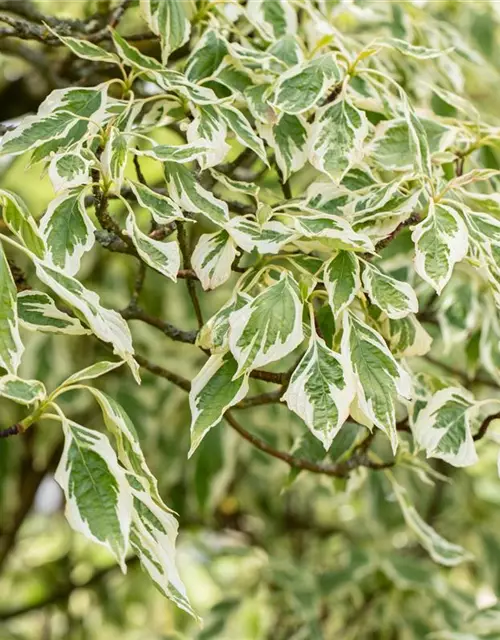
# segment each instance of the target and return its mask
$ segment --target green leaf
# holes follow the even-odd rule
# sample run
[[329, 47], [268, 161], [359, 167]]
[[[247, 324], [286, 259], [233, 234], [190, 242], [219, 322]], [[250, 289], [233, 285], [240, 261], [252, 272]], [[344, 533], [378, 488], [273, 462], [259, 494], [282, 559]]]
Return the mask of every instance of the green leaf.
[[416, 294], [410, 284], [403, 282], [385, 274], [376, 266], [364, 261], [362, 280], [364, 288], [372, 302], [385, 312], [388, 317], [392, 319], [400, 319], [410, 314], [418, 312], [418, 302]]
[[248, 18], [254, 23], [262, 34], [267, 40], [272, 41], [287, 34], [294, 34], [297, 30], [297, 16], [294, 7], [286, 0], [249, 0], [247, 7]]
[[470, 466], [478, 461], [472, 437], [470, 423], [471, 411], [474, 407], [474, 401], [471, 395], [460, 388], [449, 387], [435, 393], [424, 408], [420, 412], [416, 421], [412, 428], [412, 432], [418, 444], [425, 449], [428, 457], [433, 457], [442, 459], [455, 467]]
[[201, 283], [204, 290], [214, 289], [221, 285], [228, 280], [231, 275], [231, 267], [237, 252], [233, 241], [226, 231], [220, 231], [213, 234], [203, 234], [200, 238], [192, 254], [192, 266]]
[[224, 58], [228, 52], [226, 42], [219, 34], [216, 30], [210, 29], [205, 32], [190, 56], [188, 60], [185, 73], [189, 81], [195, 82], [213, 75], [219, 68]]
[[127, 475], [134, 502], [133, 519], [130, 534], [130, 545], [140, 560], [142, 568], [148, 574], [162, 594], [171, 600], [179, 607], [194, 617], [198, 619], [190, 604], [183, 584], [175, 564], [175, 544], [178, 528], [177, 520], [164, 504], [155, 502], [144, 489], [139, 479], [129, 472]]
[[78, 281], [70, 276], [63, 273], [38, 260], [35, 260], [36, 273], [39, 279], [45, 284], [67, 304], [74, 308], [80, 317], [84, 318], [91, 330], [97, 337], [113, 346], [113, 352], [120, 356], [129, 366], [138, 381], [138, 366], [133, 357], [134, 351], [130, 331], [126, 322], [116, 311], [101, 307], [99, 296], [94, 292], [87, 289]]
[[197, 182], [196, 178], [191, 171], [182, 165], [169, 162], [164, 163], [165, 175], [170, 196], [177, 205], [183, 209], [192, 213], [200, 213], [219, 226], [224, 226], [229, 220], [229, 213], [227, 204], [221, 200], [217, 199], [213, 194], [205, 189]]
[[180, 267], [180, 252], [179, 247], [176, 241], [163, 242], [151, 238], [140, 230], [137, 225], [133, 213], [130, 213], [126, 221], [126, 229], [128, 234], [137, 250], [140, 257], [143, 261], [158, 272], [176, 282], [177, 278], [177, 273]]
[[214, 106], [208, 105], [195, 107], [195, 117], [188, 127], [186, 133], [188, 142], [194, 144], [199, 144], [201, 138], [207, 143], [208, 150], [204, 153], [198, 159], [201, 169], [205, 169], [222, 163], [230, 149], [229, 145], [226, 143], [227, 127], [225, 122], [221, 115]]
[[92, 163], [77, 152], [74, 153], [62, 153], [54, 155], [50, 163], [49, 170], [49, 177], [56, 192], [69, 189], [89, 183], [89, 171]]
[[466, 225], [455, 209], [448, 205], [436, 204], [431, 200], [426, 218], [413, 229], [412, 239], [415, 244], [415, 269], [420, 276], [434, 288], [439, 295], [450, 278], [455, 264], [465, 257], [468, 247], [468, 237]]
[[79, 269], [82, 256], [93, 247], [95, 240], [94, 233], [95, 227], [85, 211], [85, 189], [76, 189], [69, 192], [64, 193], [52, 200], [40, 222], [40, 231], [47, 247], [45, 262], [64, 271], [67, 275], [75, 275]]
[[360, 162], [365, 152], [364, 142], [369, 132], [369, 125], [365, 114], [348, 101], [345, 97], [341, 97], [334, 103], [318, 112], [311, 133], [312, 144], [309, 159], [312, 165], [317, 169], [327, 174], [335, 181], [340, 181], [352, 166]]
[[270, 286], [240, 309], [230, 314], [229, 321], [230, 326], [229, 347], [238, 364], [237, 377], [248, 371], [265, 365], [284, 357], [294, 350], [303, 341], [302, 316], [302, 307], [297, 283], [289, 273], [283, 272], [279, 281]]
[[289, 408], [302, 418], [310, 430], [323, 444], [324, 448], [328, 450], [340, 429], [349, 416], [351, 403], [355, 395], [355, 387], [349, 362], [340, 354], [335, 352], [328, 348], [323, 339], [318, 337], [313, 327], [307, 351], [296, 368], [292, 376], [287, 390], [282, 398], [287, 404]]
[[260, 124], [257, 125], [261, 135], [275, 152], [276, 161], [282, 174], [283, 181], [287, 181], [292, 174], [300, 170], [306, 162], [308, 157], [309, 126], [304, 117], [282, 113], [276, 123]]
[[445, 566], [453, 567], [463, 562], [471, 559], [471, 555], [461, 547], [450, 542], [440, 536], [431, 526], [424, 522], [409, 499], [406, 490], [402, 487], [394, 482], [392, 482], [393, 489], [407, 525], [416, 535], [420, 543], [427, 551], [434, 561]]
[[38, 257], [42, 258], [46, 250], [45, 244], [34, 219], [23, 200], [17, 194], [5, 189], [0, 189], [0, 203], [2, 206], [2, 217], [11, 232], [15, 234], [28, 249]]
[[83, 427], [61, 415], [65, 440], [63, 453], [55, 477], [65, 494], [66, 504], [65, 515], [72, 528], [89, 539], [106, 547], [116, 558], [123, 572], [126, 572], [125, 558], [128, 546], [130, 526], [132, 517], [132, 496], [123, 469], [119, 466], [116, 456], [106, 436]]
[[324, 272], [324, 282], [328, 297], [329, 304], [335, 317], [338, 317], [342, 311], [348, 307], [354, 299], [361, 286], [359, 261], [354, 253], [349, 251], [340, 251], [325, 265]]
[[86, 335], [91, 334], [89, 330], [83, 327], [79, 320], [58, 309], [53, 299], [46, 293], [33, 290], [26, 290], [17, 294], [17, 306], [19, 322], [26, 329], [37, 332], [37, 331], [49, 333], [62, 333], [70, 335]]
[[218, 106], [217, 109], [230, 131], [232, 131], [240, 143], [245, 147], [252, 149], [259, 158], [268, 166], [268, 162], [265, 148], [263, 143], [254, 131], [246, 117], [236, 108], [229, 106]]
[[341, 71], [333, 54], [329, 53], [313, 59], [305, 63], [292, 68], [283, 75], [279, 81], [275, 91], [274, 105], [287, 113], [294, 114], [301, 113], [313, 107], [326, 93], [329, 87], [341, 80]]
[[163, 62], [166, 62], [170, 53], [183, 45], [189, 38], [191, 27], [189, 20], [194, 7], [192, 0], [183, 0], [181, 3], [176, 0], [140, 0], [140, 4], [142, 15], [153, 32], [161, 37], [163, 57]]
[[145, 185], [131, 180], [127, 180], [129, 185], [140, 206], [147, 210], [151, 215], [155, 222], [161, 225], [168, 224], [175, 220], [183, 220], [185, 219], [181, 209], [168, 197], [154, 191]]
[[192, 382], [189, 398], [191, 413], [191, 445], [188, 457], [191, 457], [208, 431], [222, 420], [224, 412], [236, 404], [247, 395], [249, 387], [247, 375], [235, 378], [238, 368], [238, 364], [229, 351], [223, 354], [212, 355], [199, 373]]
[[46, 396], [46, 391], [43, 383], [37, 380], [25, 380], [13, 375], [6, 375], [0, 378], [0, 397], [2, 397], [23, 405], [29, 405], [44, 400]]
[[356, 391], [359, 407], [366, 418], [385, 433], [390, 439], [393, 451], [397, 448], [398, 441], [396, 428], [395, 405], [398, 396], [409, 399], [411, 395], [411, 377], [396, 361], [380, 335], [352, 313], [346, 311], [344, 315], [341, 353], [351, 364], [356, 379]]
[[7, 370], [8, 373], [15, 375], [19, 366], [24, 349], [19, 333], [17, 308], [16, 299], [17, 292], [15, 284], [2, 246], [0, 242], [0, 366]]

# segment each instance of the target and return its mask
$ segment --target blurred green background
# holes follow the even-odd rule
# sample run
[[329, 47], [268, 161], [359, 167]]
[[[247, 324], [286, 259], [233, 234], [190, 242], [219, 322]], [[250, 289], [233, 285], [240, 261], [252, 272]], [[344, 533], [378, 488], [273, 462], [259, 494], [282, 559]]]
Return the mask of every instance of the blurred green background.
[[[329, 639], [417, 640], [442, 629], [460, 633], [465, 613], [495, 602], [500, 589], [500, 486], [495, 448], [479, 443], [481, 463], [460, 472], [437, 464], [438, 472], [454, 473], [448, 480], [426, 488], [409, 473], [405, 481], [421, 514], [446, 538], [472, 551], [476, 560], [451, 570], [433, 564], [407, 531], [397, 506], [388, 500], [389, 488], [383, 475], [362, 470], [347, 481], [303, 474], [291, 474], [287, 466], [258, 452], [222, 424], [211, 431], [191, 460], [187, 461], [190, 419], [186, 393], [145, 372], [140, 389], [125, 370], [119, 369], [95, 383], [118, 399], [136, 424], [147, 459], [168, 505], [179, 513], [178, 562], [191, 602], [206, 621], [203, 629], [161, 596], [133, 560], [125, 577], [105, 552], [72, 533], [64, 518], [60, 491], [51, 477], [61, 451], [61, 429], [51, 422], [29, 430], [24, 436], [0, 441], [0, 640], [97, 640], [120, 637], [124, 640], [164, 640], [178, 638], [202, 640], [300, 640]], [[0, 43], [0, 122], [15, 120], [36, 107], [54, 85], [47, 70], [66, 53], [44, 51], [42, 45], [1, 38]], [[77, 370], [109, 355], [97, 342], [84, 338], [23, 334], [27, 349], [20, 375], [43, 380], [49, 389]], [[408, 2], [409, 11], [432, 11], [436, 18], [453, 24], [493, 65], [498, 67], [500, 4], [495, 2]], [[86, 286], [100, 292], [105, 305], [119, 309], [127, 304], [135, 277], [136, 261], [97, 247], [86, 257], [80, 274]], [[151, 313], [187, 330], [197, 328], [184, 282], [175, 285], [149, 269], [140, 304]], [[191, 379], [206, 359], [192, 346], [171, 342], [156, 329], [132, 322], [137, 351]], [[274, 405], [244, 412], [245, 427], [286, 451], [306, 432], [303, 424], [282, 406]], [[0, 185], [20, 194], [37, 216], [54, 194], [39, 165], [26, 170], [26, 157], [0, 163]], [[467, 77], [469, 92], [485, 113], [498, 114], [498, 76]], [[101, 429], [101, 415], [89, 396], [75, 392], [65, 397], [67, 415], [86, 426]], [[59, 2], [48, 0], [37, 4], [46, 14], [81, 17], [102, 10], [106, 2]], [[203, 311], [207, 319], [227, 299], [234, 281], [202, 297]], [[13, 403], [0, 401], [0, 421], [3, 428], [24, 415]], [[332, 457], [340, 456], [356, 435], [353, 424], [334, 441]], [[400, 3], [392, 3], [390, 28], [397, 35]], [[259, 183], [272, 190], [278, 186], [271, 171]], [[133, 31], [138, 14], [132, 10], [122, 27]], [[265, 384], [252, 380], [254, 393], [269, 390]], [[149, 181], [160, 181], [151, 166], [146, 166]], [[349, 29], [355, 19], [346, 11], [344, 28]], [[35, 52], [34, 58], [19, 50], [19, 44]]]

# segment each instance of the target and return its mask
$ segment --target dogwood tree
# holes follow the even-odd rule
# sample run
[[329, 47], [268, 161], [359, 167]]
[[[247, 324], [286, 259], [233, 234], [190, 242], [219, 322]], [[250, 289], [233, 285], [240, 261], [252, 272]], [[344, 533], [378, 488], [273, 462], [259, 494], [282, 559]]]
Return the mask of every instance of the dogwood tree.
[[[435, 563], [449, 568], [473, 562], [474, 549], [441, 534], [417, 507], [415, 494], [426, 494], [452, 470], [455, 479], [499, 448], [492, 425], [500, 415], [500, 212], [498, 148], [499, 123], [468, 90], [468, 78], [493, 67], [444, 16], [419, 3], [338, 3], [325, 0], [144, 0], [113, 5], [104, 16], [71, 21], [42, 15], [28, 3], [0, 3], [4, 36], [39, 42], [79, 70], [79, 79], [59, 83], [32, 113], [2, 127], [0, 158], [44, 170], [54, 193], [39, 217], [15, 189], [0, 185], [2, 224], [0, 239], [0, 396], [23, 407], [17, 422], [3, 425], [4, 437], [60, 429], [64, 440], [54, 475], [64, 494], [66, 519], [73, 529], [110, 552], [123, 571], [133, 555], [164, 596], [198, 619], [176, 563], [177, 517], [165, 492], [160, 492], [139, 432], [117, 397], [101, 389], [102, 377], [119, 375], [140, 398], [142, 377], [151, 373], [184, 390], [190, 413], [190, 447], [176, 452], [188, 470], [215, 430], [223, 442], [234, 433], [289, 472], [287, 482], [267, 487], [274, 494], [309, 474], [311, 483], [327, 482], [354, 502], [376, 481], [404, 533], [404, 547], [424, 550]], [[101, 346], [96, 360], [58, 380], [24, 376], [23, 362], [30, 350], [30, 333], [50, 335], [53, 354], [72, 348], [72, 341]], [[412, 567], [393, 545], [381, 565], [387, 576], [409, 581]], [[433, 638], [481, 637], [489, 622], [480, 615]], [[178, 327], [171, 283], [186, 290], [193, 308], [189, 323]], [[122, 307], [109, 287], [97, 285], [101, 272], [117, 264], [124, 268], [114, 286], [131, 293]], [[67, 399], [87, 394], [102, 417], [86, 425]], [[281, 414], [265, 430], [252, 428], [251, 413], [277, 404]], [[376, 559], [352, 555], [346, 579], [370, 571]], [[183, 377], [181, 342], [196, 352], [197, 370]], [[160, 340], [180, 343], [170, 361], [154, 355]], [[157, 330], [150, 342], [130, 332], [139, 322]], [[334, 637], [313, 634], [310, 620], [299, 637]], [[170, 410], [167, 403], [160, 418], [168, 429]], [[99, 266], [89, 273], [93, 253], [101, 256]], [[418, 623], [404, 637], [420, 638]], [[154, 292], [144, 292], [153, 277]]]

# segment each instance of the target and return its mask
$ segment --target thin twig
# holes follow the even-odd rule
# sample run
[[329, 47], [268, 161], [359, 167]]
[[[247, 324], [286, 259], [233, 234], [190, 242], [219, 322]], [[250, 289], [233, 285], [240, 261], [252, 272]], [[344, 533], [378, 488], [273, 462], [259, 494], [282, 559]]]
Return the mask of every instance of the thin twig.
[[[177, 224], [178, 238], [179, 244], [183, 258], [183, 266], [185, 270], [191, 270], [191, 261], [190, 250], [188, 244], [187, 236], [184, 225], [181, 221]], [[191, 278], [186, 280], [188, 290], [196, 316], [199, 328], [201, 329], [204, 324], [200, 303], [197, 296], [195, 283]]]

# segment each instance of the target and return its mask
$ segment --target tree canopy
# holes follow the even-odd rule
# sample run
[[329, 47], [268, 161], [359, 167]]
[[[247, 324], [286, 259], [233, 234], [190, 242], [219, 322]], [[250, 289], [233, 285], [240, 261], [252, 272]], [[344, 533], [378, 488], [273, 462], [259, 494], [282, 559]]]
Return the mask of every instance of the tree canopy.
[[499, 637], [500, 518], [496, 515], [500, 460], [500, 124], [497, 111], [499, 10], [496, 2], [338, 2], [330, 0], [131, 0], [37, 4], [24, 0], [0, 0], [0, 413], [1, 522], [0, 527], [0, 620], [6, 638], [34, 638], [43, 624], [45, 638], [104, 638], [120, 630], [124, 638], [346, 639], [471, 640]]

